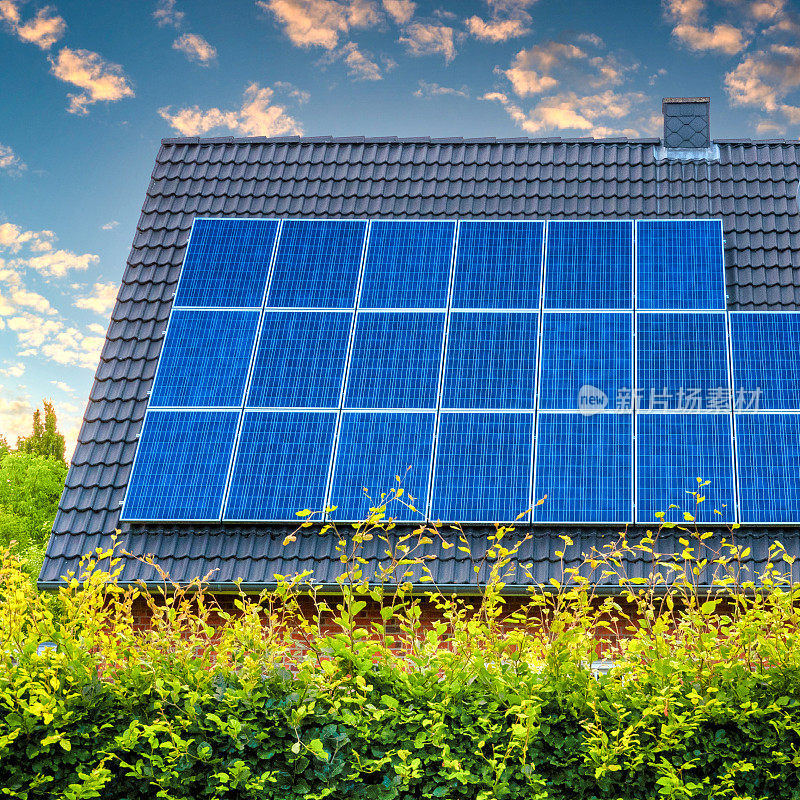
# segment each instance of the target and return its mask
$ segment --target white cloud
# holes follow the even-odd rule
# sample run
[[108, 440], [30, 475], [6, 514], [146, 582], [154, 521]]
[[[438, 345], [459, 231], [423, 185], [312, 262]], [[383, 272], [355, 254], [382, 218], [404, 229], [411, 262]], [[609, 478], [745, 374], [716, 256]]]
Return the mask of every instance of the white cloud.
[[272, 136], [302, 133], [302, 127], [295, 119], [286, 113], [286, 109], [281, 105], [272, 105], [273, 89], [253, 83], [246, 88], [242, 107], [234, 110], [223, 110], [215, 107], [203, 109], [196, 105], [174, 111], [169, 107], [159, 108], [159, 113], [176, 131], [185, 136], [201, 135], [216, 128], [223, 128], [248, 136]]
[[18, 226], [11, 223], [0, 223], [0, 246], [8, 249], [13, 253], [17, 253], [24, 244], [36, 251], [43, 251], [50, 250], [55, 236], [54, 232], [48, 230], [36, 231], [24, 231]]
[[444, 86], [434, 83], [429, 83], [423, 80], [419, 80], [418, 88], [413, 93], [414, 96], [428, 98], [446, 95], [456, 96], [465, 98], [469, 97], [469, 92], [466, 86], [463, 86], [459, 89]]
[[[50, 230], [27, 231], [12, 223], [1, 223], [0, 228], [0, 252], [4, 249], [16, 257], [7, 263], [0, 259], [0, 277], [7, 281], [22, 269], [32, 269], [48, 277], [63, 277], [69, 270], [86, 270], [90, 265], [99, 261], [99, 256], [92, 254], [77, 254], [71, 251], [62, 249], [54, 249], [55, 234]], [[27, 254], [23, 257], [18, 257], [23, 246], [33, 253], [38, 253], [42, 255], [33, 255]]]
[[101, 336], [105, 337], [106, 329], [101, 325], [97, 323], [91, 323], [87, 325], [87, 330], [98, 336]]
[[160, 27], [169, 26], [177, 28], [182, 24], [185, 16], [184, 12], [177, 10], [176, 5], [176, 0], [160, 0], [156, 8], [153, 13], [153, 17]]
[[628, 119], [646, 104], [648, 96], [637, 92], [617, 93], [609, 89], [596, 95], [580, 95], [574, 92], [566, 92], [541, 99], [527, 112], [504, 93], [494, 92], [485, 94], [482, 99], [500, 103], [514, 122], [522, 129], [531, 134], [539, 134], [546, 131], [560, 132], [571, 131], [600, 138], [616, 135], [634, 137], [641, 135], [639, 130], [629, 125], [608, 125], [609, 121]]
[[108, 283], [95, 283], [91, 293], [87, 296], [76, 299], [75, 304], [76, 307], [93, 311], [103, 316], [108, 316], [115, 305], [118, 289], [117, 284], [110, 282]]
[[208, 66], [216, 57], [217, 53], [216, 49], [206, 40], [198, 34], [186, 33], [178, 37], [173, 43], [172, 48], [184, 53], [191, 60], [197, 62], [204, 66]]
[[22, 288], [12, 289], [10, 296], [10, 301], [17, 306], [30, 308], [40, 313], [49, 314], [56, 314], [55, 310], [47, 299], [41, 295], [35, 292], [28, 291]]
[[354, 28], [365, 28], [380, 22], [380, 16], [374, 3], [369, 0], [256, 0], [256, 6], [273, 14], [289, 38], [295, 45], [304, 47], [317, 46], [332, 50], [337, 47], [340, 37]]
[[5, 363], [10, 366], [0, 369], [0, 375], [16, 378], [21, 377], [25, 371], [25, 365], [21, 362], [11, 363], [13, 362], [6, 361]]
[[527, 33], [531, 30], [522, 19], [489, 20], [487, 21], [477, 16], [472, 16], [465, 21], [469, 31], [475, 38], [495, 42], [500, 42], [519, 37]]
[[28, 167], [19, 157], [10, 146], [0, 143], [0, 170], [4, 170], [10, 175], [16, 176], [22, 173]]
[[453, 28], [439, 23], [425, 23], [417, 22], [409, 25], [405, 30], [405, 34], [398, 39], [404, 44], [412, 55], [421, 56], [441, 53], [444, 57], [446, 63], [452, 61], [456, 54], [455, 47], [455, 32]]
[[88, 50], [64, 48], [54, 57], [50, 56], [51, 71], [54, 76], [83, 90], [82, 92], [68, 95], [70, 101], [68, 112], [78, 114], [88, 114], [88, 106], [98, 102], [114, 102], [127, 97], [134, 97], [134, 92], [121, 66], [104, 60], [99, 54]]
[[66, 29], [66, 24], [63, 18], [57, 15], [52, 7], [46, 6], [38, 10], [35, 16], [23, 22], [20, 11], [20, 3], [15, 0], [0, 0], [0, 20], [4, 21], [9, 29], [22, 41], [36, 45], [42, 49], [48, 49], [63, 36]]
[[733, 105], [755, 106], [772, 113], [778, 111], [791, 117], [793, 106], [782, 105], [782, 100], [791, 91], [800, 86], [800, 46], [773, 44], [767, 49], [757, 51], [748, 55], [731, 71], [725, 75], [725, 88]]
[[382, 0], [383, 7], [397, 25], [405, 25], [410, 21], [416, 8], [416, 3], [411, 0]]
[[119, 225], [119, 222], [115, 220], [111, 220], [101, 226], [101, 230], [111, 230], [115, 228]]
[[50, 383], [56, 387], [56, 388], [65, 393], [71, 394], [75, 391], [66, 382], [59, 380], [51, 380]]
[[733, 55], [742, 51], [748, 44], [744, 30], [727, 23], [718, 23], [711, 27], [704, 26], [703, 22], [704, 0], [663, 0], [665, 14], [673, 25], [672, 34], [690, 49], [698, 51], [716, 51], [729, 55]]
[[350, 75], [357, 80], [381, 80], [382, 76], [381, 71], [377, 63], [368, 56], [361, 52], [355, 43], [349, 42], [343, 47], [342, 51], [345, 63], [347, 64]]
[[23, 398], [19, 396], [13, 398], [7, 397], [7, 392], [3, 391], [0, 395], [0, 435], [7, 439], [9, 444], [15, 444], [17, 437], [30, 432], [32, 415], [34, 410], [29, 398]]
[[92, 254], [78, 254], [61, 249], [27, 259], [26, 264], [31, 268], [46, 276], [63, 277], [69, 270], [86, 270], [90, 265], [99, 261], [99, 256]]

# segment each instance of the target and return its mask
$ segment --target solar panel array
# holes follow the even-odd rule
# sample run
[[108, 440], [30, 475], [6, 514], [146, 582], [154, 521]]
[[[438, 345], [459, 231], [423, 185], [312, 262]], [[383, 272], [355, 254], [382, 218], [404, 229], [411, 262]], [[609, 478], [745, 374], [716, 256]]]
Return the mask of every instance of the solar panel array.
[[[292, 521], [300, 508], [325, 509], [334, 520], [361, 520], [400, 479], [410, 508], [396, 504], [389, 511], [396, 519], [474, 522], [610, 523], [655, 522], [658, 510], [680, 521], [686, 511], [705, 522], [797, 522], [800, 508], [800, 314], [726, 312], [721, 222], [712, 220], [578, 221], [197, 220], [193, 228], [122, 512], [128, 521]], [[698, 488], [698, 476], [712, 484]]]

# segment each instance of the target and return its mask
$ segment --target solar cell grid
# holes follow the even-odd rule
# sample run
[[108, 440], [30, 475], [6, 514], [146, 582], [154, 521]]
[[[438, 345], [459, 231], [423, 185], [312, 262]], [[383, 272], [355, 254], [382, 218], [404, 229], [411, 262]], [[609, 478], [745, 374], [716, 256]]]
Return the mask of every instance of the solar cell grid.
[[363, 248], [367, 227], [366, 220], [289, 220], [284, 222], [276, 254], [275, 265], [267, 300], [268, 307], [281, 307], [352, 308], [355, 304]]
[[[637, 418], [637, 518], [639, 522], [652, 524], [657, 522], [656, 512], [665, 512], [666, 521], [684, 522], [683, 512], [689, 512], [700, 522], [735, 523], [735, 506], [731, 427], [731, 415], [726, 413], [682, 414], [641, 414]], [[698, 491], [707, 499], [698, 505], [696, 498], [687, 493]], [[698, 478], [711, 483], [707, 486], [699, 488]], [[672, 504], [678, 505], [676, 510], [667, 507]]]
[[642, 309], [724, 309], [726, 304], [723, 256], [722, 226], [720, 220], [645, 220], [637, 222], [637, 306]]
[[739, 488], [740, 514], [742, 523], [796, 523], [800, 517], [800, 415], [775, 413], [740, 413], [735, 415]]
[[551, 221], [548, 226], [545, 290], [545, 308], [596, 309], [631, 309], [633, 276], [633, 223], [629, 221]]
[[332, 412], [277, 412], [245, 412], [224, 517], [228, 520], [297, 520], [297, 512], [306, 509], [323, 511], [327, 478], [337, 415]]
[[405, 500], [420, 511], [415, 512], [398, 502], [389, 503], [386, 514], [398, 520], [419, 521], [425, 517], [433, 443], [435, 414], [431, 412], [411, 413], [376, 412], [345, 412], [342, 417], [330, 496], [330, 505], [338, 507], [329, 515], [334, 520], [363, 520], [369, 513], [370, 508], [379, 506], [397, 485], [396, 476], [400, 476]]
[[185, 256], [175, 300], [175, 306], [245, 308], [261, 307], [268, 278], [271, 258], [278, 225], [278, 220], [206, 219], [195, 219], [188, 248]]
[[533, 522], [590, 522], [623, 523], [632, 521], [632, 419], [630, 413], [586, 415], [578, 414], [543, 413], [539, 415], [536, 450], [534, 502], [547, 496], [542, 504], [534, 507]]
[[373, 221], [371, 227], [366, 256], [360, 303], [361, 308], [446, 308], [448, 299], [452, 254], [455, 232], [455, 223], [450, 221]]
[[537, 338], [538, 334], [538, 314], [505, 312], [484, 313], [474, 312], [451, 313], [448, 336], [442, 406], [447, 408], [534, 409], [535, 403]]
[[690, 412], [694, 411], [730, 409], [731, 399], [727, 352], [726, 318], [724, 314], [702, 313], [639, 313], [637, 317], [637, 385], [640, 395], [640, 409], [645, 410], [673, 409]]
[[582, 404], [593, 398], [600, 398], [608, 408], [630, 408], [632, 380], [632, 315], [628, 313], [544, 312], [542, 335], [539, 408], [550, 410], [569, 410], [582, 408]]
[[444, 413], [440, 417], [430, 517], [434, 519], [458, 522], [512, 522], [530, 507], [530, 476], [534, 418], [531, 414], [469, 413]]
[[223, 310], [175, 310], [171, 317], [150, 399], [150, 407], [239, 407], [242, 403], [250, 360], [255, 339], [259, 316], [259, 311]]
[[772, 312], [758, 313], [746, 312], [730, 314], [734, 386], [734, 400], [737, 410], [800, 410], [800, 314]]
[[453, 308], [503, 308], [538, 309], [539, 301], [544, 223], [537, 221], [465, 221], [460, 223], [455, 265], [452, 304]]
[[234, 411], [192, 411], [154, 410], [148, 411], [137, 448], [134, 466], [130, 477], [122, 515], [122, 520], [219, 520], [229, 463], [233, 447], [239, 413]]
[[339, 403], [353, 313], [338, 311], [321, 312], [283, 311], [268, 312], [264, 314], [259, 345], [254, 365], [247, 405], [251, 407], [338, 407]]
[[346, 393], [345, 406], [349, 408], [436, 408], [445, 314], [438, 312], [360, 312], [357, 317]]

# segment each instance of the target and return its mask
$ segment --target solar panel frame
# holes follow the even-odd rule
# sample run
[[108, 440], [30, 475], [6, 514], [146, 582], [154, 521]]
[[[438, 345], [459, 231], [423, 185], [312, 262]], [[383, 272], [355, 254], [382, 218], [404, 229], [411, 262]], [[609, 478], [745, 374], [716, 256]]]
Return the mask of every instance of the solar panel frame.
[[[574, 220], [549, 220], [547, 224], [547, 249], [544, 256], [545, 272], [543, 288], [542, 308], [551, 311], [633, 311], [636, 290], [635, 263], [635, 243], [636, 233], [634, 220], [616, 219], [578, 219]], [[608, 226], [608, 225], [629, 227], [630, 251], [628, 256], [630, 261], [630, 269], [627, 293], [627, 302], [623, 302], [604, 304], [588, 304], [583, 305], [560, 302], [556, 302], [554, 298], [550, 298], [549, 291], [552, 284], [550, 280], [551, 271], [555, 274], [552, 259], [551, 241], [555, 241], [552, 234], [561, 228], [584, 225]]]
[[[689, 310], [703, 311], [727, 309], [727, 298], [724, 253], [724, 232], [723, 223], [720, 218], [694, 218], [690, 219], [670, 218], [656, 218], [635, 220], [636, 254], [636, 293], [637, 309], [642, 310], [676, 311]], [[707, 223], [719, 226], [720, 259], [717, 279], [720, 284], [715, 288], [710, 288], [709, 292], [717, 292], [718, 296], [714, 302], [709, 301], [708, 305], [685, 303], [658, 303], [651, 301], [647, 295], [652, 293], [643, 291], [641, 276], [641, 255], [647, 248], [643, 247], [641, 231], [649, 225], [658, 224], [676, 224]]]
[[[405, 425], [420, 441], [410, 444], [409, 449], [419, 448], [422, 468], [419, 485], [426, 495], [421, 503], [421, 492], [412, 493], [407, 484], [403, 483], [404, 492], [415, 496], [415, 505], [419, 510], [417, 515], [398, 502], [387, 508], [387, 516], [391, 516], [398, 521], [419, 522], [426, 520], [430, 497], [430, 474], [433, 467], [435, 431], [437, 415], [434, 409], [385, 409], [381, 410], [367, 409], [354, 410], [344, 409], [340, 416], [339, 431], [330, 472], [326, 503], [326, 520], [338, 522], [358, 522], [366, 518], [369, 511], [368, 503], [359, 513], [354, 512], [357, 500], [354, 490], [347, 497], [344, 493], [349, 489], [337, 486], [337, 480], [343, 475], [350, 478], [350, 486], [365, 484], [363, 479], [353, 483], [352, 467], [356, 460], [357, 441], [351, 441], [348, 437], [356, 434], [360, 425], [363, 433], [388, 436], [392, 425]], [[376, 490], [370, 486], [364, 487], [373, 493], [371, 502], [376, 506], [380, 506], [381, 494], [397, 486], [394, 476], [399, 475], [402, 481], [406, 481], [406, 470], [395, 462], [389, 469], [389, 462], [400, 448], [396, 434], [383, 444], [393, 443], [392, 447], [384, 446], [380, 451], [387, 468], [383, 479], [388, 485], [382, 485]], [[374, 469], [374, 461], [362, 458], [358, 463]], [[366, 493], [360, 492], [357, 498], [366, 500]], [[352, 508], [343, 507], [345, 502], [352, 503]], [[375, 476], [366, 476], [370, 479], [382, 480]], [[427, 439], [427, 455], [423, 452], [424, 448]], [[418, 430], [413, 430], [412, 425], [418, 426]], [[429, 431], [423, 430], [427, 424]], [[363, 428], [368, 423], [371, 427]]]
[[[258, 309], [210, 308], [180, 308], [171, 310], [150, 393], [148, 407], [157, 408], [236, 408], [241, 406], [246, 388], [249, 369], [261, 319]], [[183, 397], [187, 402], [166, 402], [177, 398], [168, 396], [162, 401], [160, 393], [168, 391], [161, 388], [165, 379], [162, 374], [170, 362], [165, 360], [165, 355], [183, 365], [188, 366], [188, 360], [185, 353], [181, 356], [180, 351], [173, 353], [172, 349], [180, 347], [176, 339], [176, 320], [186, 319], [188, 324], [192, 317], [208, 317], [213, 315], [220, 318], [227, 317], [233, 319], [237, 317], [243, 320], [254, 315], [250, 344], [240, 378], [242, 388], [237, 402], [222, 402], [222, 400], [233, 401], [233, 397], [208, 397], [206, 402], [202, 402], [198, 399], [193, 402], [191, 397]], [[188, 391], [199, 390], [199, 384], [194, 380]], [[204, 365], [206, 369], [213, 370], [213, 363]], [[205, 332], [210, 334], [214, 331], [208, 328]], [[224, 387], [217, 387], [217, 391], [224, 390]], [[214, 352], [212, 359], [218, 355]], [[172, 392], [178, 391], [174, 386]], [[191, 374], [188, 379], [192, 380]]]
[[[800, 481], [796, 480], [800, 472], [800, 411], [762, 411], [757, 413], [737, 412], [734, 416], [734, 423], [737, 429], [737, 477], [739, 489], [740, 518], [742, 524], [770, 527], [778, 527], [797, 522], [800, 517]], [[784, 519], [771, 519], [764, 515], [749, 512], [750, 495], [758, 493], [767, 499], [774, 499], [775, 494], [765, 487], [766, 481], [758, 480], [756, 486], [752, 487], [746, 477], [749, 464], [743, 464], [743, 459], [752, 452], [760, 454], [771, 451], [765, 448], [766, 443], [763, 431], [759, 431], [755, 437], [757, 441], [756, 447], [749, 449], [743, 446], [751, 432], [746, 428], [766, 424], [770, 421], [782, 423], [792, 423], [796, 457], [787, 472], [795, 477], [795, 489], [792, 507], [788, 511]], [[780, 441], [787, 442], [786, 425], [780, 433]], [[778, 452], [778, 457], [786, 465], [785, 452]], [[788, 480], [786, 489], [791, 490], [791, 486]], [[773, 465], [777, 459], [772, 458]]]
[[[228, 462], [235, 446], [239, 412], [231, 409], [146, 409], [143, 423], [121, 507], [120, 522], [219, 522], [225, 496]], [[230, 452], [220, 465], [218, 486], [219, 500], [215, 503], [209, 501], [208, 506], [217, 508], [216, 514], [198, 514], [171, 515], [154, 513], [149, 515], [130, 513], [129, 504], [137, 489], [136, 483], [143, 459], [151, 457], [147, 449], [149, 437], [161, 434], [176, 435], [180, 433], [180, 421], [186, 421], [187, 426], [193, 418], [213, 421], [213, 416], [222, 421], [227, 418], [231, 427], [230, 436]], [[201, 464], [195, 465], [190, 474], [197, 476], [208, 475], [207, 462], [204, 458]], [[190, 452], [194, 455], [202, 452], [202, 445], [211, 443], [207, 435], [197, 439], [197, 447]], [[161, 418], [171, 423], [163, 430], [147, 422]], [[174, 464], [174, 460], [165, 463], [163, 445], [158, 445], [158, 464]], [[177, 489], [178, 485], [168, 472], [165, 479], [171, 489]], [[147, 495], [152, 508], [152, 489], [148, 489]], [[166, 476], [163, 469], [158, 472], [159, 477]], [[203, 490], [204, 497], [209, 494], [206, 486]], [[216, 450], [212, 447], [210, 453], [214, 455]]]
[[[532, 525], [595, 525], [599, 524], [624, 525], [634, 522], [633, 471], [634, 457], [633, 420], [634, 414], [632, 410], [614, 410], [595, 414], [583, 414], [577, 411], [556, 411], [540, 410], [538, 417], [539, 425], [537, 429], [535, 474], [536, 480], [531, 489]], [[544, 437], [542, 433], [543, 424], [547, 419], [549, 424], [556, 425], [560, 422], [585, 422], [588, 426], [597, 421], [629, 419], [629, 434], [618, 444], [631, 446], [627, 461], [630, 485], [620, 496], [620, 503], [624, 494], [627, 498], [626, 504], [628, 511], [628, 517], [611, 518], [612, 514], [604, 515], [600, 513], [592, 520], [587, 513], [584, 519], [552, 516], [547, 513], [553, 506], [547, 506], [547, 499], [541, 505], [537, 502], [543, 497], [553, 497], [540, 483], [541, 476], [544, 472], [541, 457], [543, 450], [541, 446]], [[559, 458], [564, 458], [564, 447], [559, 449]], [[555, 448], [544, 449], [545, 454], [549, 455]], [[574, 508], [577, 504], [572, 502], [568, 505]], [[616, 452], [613, 447], [605, 452]], [[598, 493], [603, 493], [602, 486]]]
[[[237, 435], [237, 446], [234, 461], [231, 470], [221, 520], [226, 522], [249, 523], [272, 522], [300, 522], [297, 512], [306, 509], [323, 513], [327, 486], [328, 466], [324, 456], [330, 457], [336, 429], [336, 410], [319, 410], [291, 408], [287, 409], [248, 409], [243, 412]], [[234, 504], [231, 499], [237, 479], [242, 480], [237, 474], [237, 469], [244, 464], [243, 453], [248, 457], [254, 455], [251, 450], [242, 451], [246, 436], [257, 432], [254, 426], [259, 423], [269, 426], [271, 420], [275, 420], [268, 442], [274, 442], [275, 435], [280, 436], [279, 425], [283, 422], [296, 425], [290, 440], [300, 456], [310, 456], [310, 466], [318, 466], [316, 490], [320, 508], [314, 508], [314, 498], [305, 477], [295, 482], [303, 488], [303, 495], [289, 493], [288, 497], [296, 497], [295, 511], [287, 510], [286, 515], [266, 517], [248, 514], [245, 501], [239, 493]], [[291, 462], [274, 463], [276, 451], [273, 446], [260, 462], [254, 462], [255, 466], [266, 467], [274, 466], [272, 477], [279, 480], [284, 473], [288, 480], [294, 480], [296, 473], [288, 471], [293, 467]], [[298, 436], [297, 427], [313, 421], [318, 424], [320, 437], [327, 437], [327, 443], [321, 440], [318, 452], [309, 452], [306, 440]], [[282, 501], [285, 509], [289, 508], [290, 498]], [[253, 430], [248, 430], [248, 423], [252, 423]], [[306, 430], [301, 427], [300, 434]]]
[[[221, 308], [232, 309], [254, 309], [263, 307], [264, 299], [270, 281], [272, 261], [280, 235], [282, 220], [276, 219], [221, 217], [195, 217], [192, 222], [175, 293], [173, 297], [173, 307], [189, 309]], [[199, 230], [207, 223], [235, 223], [240, 226], [250, 226], [254, 228], [267, 225], [274, 228], [269, 256], [266, 261], [267, 267], [264, 273], [264, 283], [256, 282], [262, 287], [259, 293], [254, 285], [250, 296], [251, 302], [219, 304], [208, 302], [209, 298], [205, 298], [206, 302], [192, 302], [191, 297], [185, 298], [183, 293], [189, 293], [189, 289], [185, 288], [189, 273], [187, 271], [187, 259], [193, 256], [194, 248], [198, 246]]]
[[[637, 416], [636, 441], [637, 464], [642, 465], [637, 488], [636, 505], [636, 522], [640, 524], [659, 524], [654, 512], [664, 511], [666, 521], [684, 523], [683, 512], [688, 512], [697, 518], [698, 523], [706, 526], [735, 524], [737, 520], [736, 493], [736, 467], [733, 449], [732, 422], [729, 410], [715, 412], [691, 413], [675, 411]], [[665, 484], [668, 479], [666, 475], [657, 473], [665, 465], [673, 473], [699, 455], [706, 435], [713, 437], [712, 447], [728, 447], [715, 464], [704, 469], [698, 467], [682, 476], [687, 485], [665, 488], [654, 484]], [[700, 504], [687, 500], [691, 505], [682, 506], [677, 500], [690, 490], [699, 489], [698, 477], [712, 482], [700, 492], [713, 496], [716, 502]], [[649, 494], [656, 488], [664, 488], [665, 496], [658, 498], [661, 507], [654, 508]], [[676, 497], [666, 496], [666, 491], [676, 491]], [[709, 452], [705, 460], [707, 464], [714, 459]], [[673, 503], [680, 507], [676, 510], [667, 508]], [[657, 448], [651, 448], [655, 437]], [[715, 507], [721, 515], [713, 513]], [[676, 463], [667, 463], [672, 458]], [[646, 490], [648, 497], [642, 498]], [[651, 453], [657, 449], [657, 456]], [[681, 432], [680, 425], [686, 426]]]
[[[534, 410], [496, 410], [473, 409], [466, 411], [441, 410], [431, 477], [431, 488], [428, 518], [448, 522], [456, 522], [466, 524], [478, 524], [527, 522], [530, 515], [530, 466], [532, 457], [535, 414]], [[442, 422], [447, 426], [472, 421], [488, 424], [517, 423], [524, 435], [515, 446], [527, 449], [521, 464], [524, 468], [524, 483], [519, 486], [519, 503], [517, 508], [504, 513], [469, 514], [460, 511], [461, 516], [445, 513], [441, 506], [437, 506], [437, 480], [444, 470], [445, 461], [443, 443], [452, 446], [453, 442], [442, 435]], [[451, 481], [444, 493], [451, 509], [458, 499], [453, 497]], [[465, 466], [464, 460], [460, 458], [450, 463], [450, 477], [461, 467]], [[461, 432], [457, 439], [457, 445], [464, 445], [473, 431]], [[473, 496], [478, 496], [480, 488], [492, 489], [494, 485], [486, 487], [474, 487]], [[486, 453], [500, 453], [499, 449], [493, 450], [487, 446]], [[472, 469], [475, 464], [467, 464], [471, 476], [475, 474]], [[504, 488], [509, 483], [503, 482]], [[480, 435], [480, 430], [475, 432]]]

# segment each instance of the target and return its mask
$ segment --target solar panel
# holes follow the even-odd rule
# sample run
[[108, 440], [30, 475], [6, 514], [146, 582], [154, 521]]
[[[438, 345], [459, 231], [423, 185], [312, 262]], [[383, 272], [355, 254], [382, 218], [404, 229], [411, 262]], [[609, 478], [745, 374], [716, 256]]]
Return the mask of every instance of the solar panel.
[[751, 410], [766, 409], [785, 410], [800, 409], [800, 314], [772, 312], [760, 313], [746, 312], [730, 314], [734, 388], [734, 400], [737, 410]]
[[247, 405], [251, 407], [297, 407], [338, 408], [344, 371], [353, 313], [338, 311], [323, 312], [283, 311], [269, 311], [264, 314], [260, 341], [253, 370]]
[[371, 507], [378, 507], [386, 500], [381, 498], [397, 487], [396, 475], [400, 477], [405, 500], [420, 511], [415, 512], [398, 502], [389, 503], [386, 514], [398, 520], [423, 520], [427, 504], [428, 486], [432, 454], [435, 414], [431, 412], [414, 413], [370, 412], [344, 412], [342, 419], [329, 503], [338, 508], [329, 515], [334, 520], [361, 520], [367, 517]]
[[548, 231], [544, 308], [597, 309], [632, 309], [633, 263], [633, 223], [629, 221], [550, 221]]
[[357, 318], [348, 379], [345, 405], [349, 408], [436, 408], [445, 314], [436, 312], [369, 312], [358, 314]]
[[[684, 521], [683, 513], [688, 512], [701, 522], [735, 522], [734, 480], [730, 413], [687, 414], [683, 413], [664, 413], [660, 414], [641, 414], [637, 416], [637, 521], [651, 524], [657, 524], [656, 512], [665, 512], [667, 521]], [[700, 505], [689, 492], [698, 492], [707, 498]], [[711, 482], [708, 486], [700, 487], [697, 478]], [[678, 509], [668, 509], [671, 504], [677, 505]]]
[[259, 311], [223, 310], [176, 310], [172, 313], [160, 360], [150, 403], [151, 407], [241, 407], [259, 318]]
[[284, 222], [276, 254], [275, 265], [267, 300], [268, 307], [303, 307], [354, 308], [367, 222], [363, 220], [289, 220]]
[[640, 407], [644, 409], [675, 409], [689, 411], [730, 409], [730, 389], [727, 353], [726, 318], [724, 314], [702, 313], [639, 313], [637, 317], [637, 386], [640, 398]]
[[224, 489], [239, 416], [239, 411], [190, 411], [154, 410], [147, 413], [139, 442], [122, 513], [122, 519], [128, 521], [184, 520], [211, 521], [220, 519]]
[[361, 308], [446, 308], [448, 299], [450, 272], [456, 223], [447, 221], [374, 221], [371, 226], [365, 264], [360, 304]]
[[800, 414], [763, 413], [759, 414], [741, 413], [735, 415], [739, 489], [741, 523], [796, 523], [800, 517]]
[[206, 219], [195, 219], [183, 265], [174, 305], [188, 307], [261, 307], [268, 278], [271, 257], [278, 226], [278, 220]]
[[505, 312], [484, 313], [474, 312], [451, 313], [448, 337], [442, 405], [448, 408], [531, 409], [535, 407], [536, 359], [538, 328], [538, 314]]
[[632, 419], [629, 413], [613, 414], [607, 413], [588, 416], [581, 414], [544, 413], [539, 415], [536, 449], [534, 502], [546, 497], [542, 505], [534, 507], [533, 522], [588, 522], [623, 523], [632, 521]]
[[567, 410], [585, 408], [584, 403], [599, 399], [600, 406], [630, 408], [632, 380], [632, 315], [624, 313], [545, 312], [543, 320], [539, 408], [551, 410]]
[[539, 301], [544, 223], [537, 221], [465, 221], [460, 224], [455, 266], [452, 302], [452, 308], [475, 308], [538, 309]]
[[336, 414], [332, 412], [276, 412], [245, 412], [224, 516], [225, 520], [297, 520], [297, 512], [306, 509], [323, 512], [327, 478], [336, 422]]
[[637, 222], [637, 304], [640, 309], [721, 309], [726, 308], [722, 229], [720, 220], [645, 220]]
[[530, 508], [530, 477], [534, 419], [531, 414], [472, 413], [443, 413], [440, 420], [430, 515], [432, 519], [460, 522], [512, 522]]

